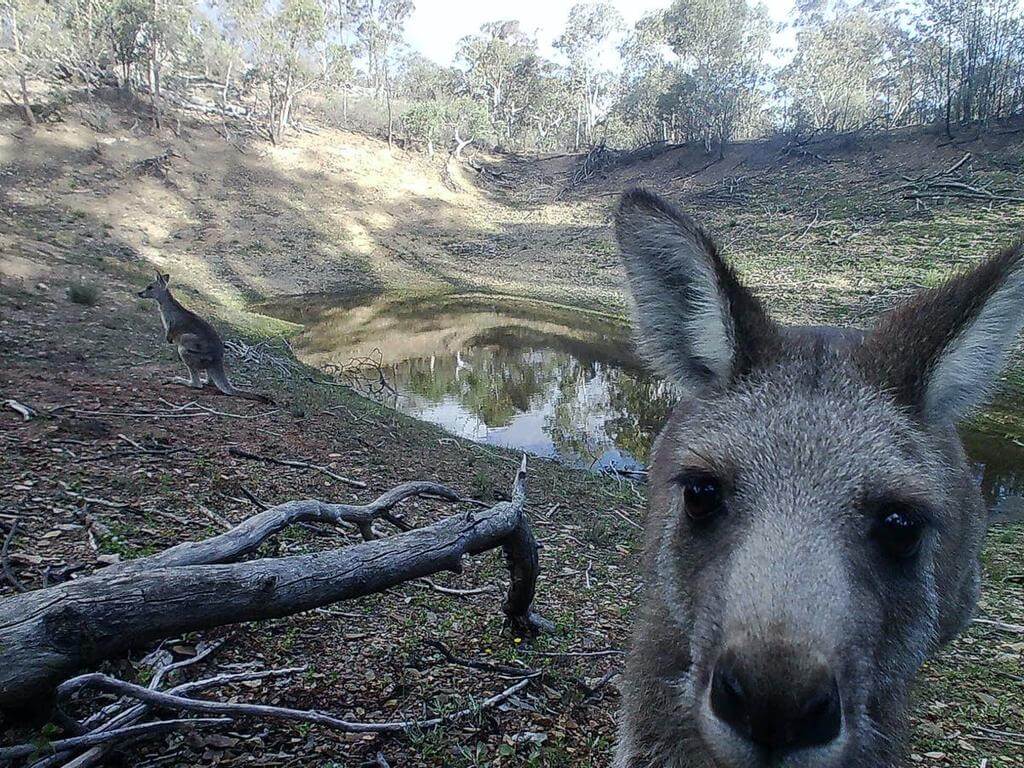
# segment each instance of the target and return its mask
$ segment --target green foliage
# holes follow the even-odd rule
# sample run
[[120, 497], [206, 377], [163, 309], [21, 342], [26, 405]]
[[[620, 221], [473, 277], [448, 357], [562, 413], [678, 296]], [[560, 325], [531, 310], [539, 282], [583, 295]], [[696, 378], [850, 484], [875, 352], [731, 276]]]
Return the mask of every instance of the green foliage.
[[74, 303], [86, 306], [93, 306], [98, 303], [100, 295], [100, 290], [96, 285], [83, 282], [74, 282], [67, 288], [67, 294], [70, 301]]
[[447, 112], [444, 105], [436, 101], [415, 102], [401, 116], [401, 120], [407, 131], [414, 137], [428, 144], [432, 155], [434, 145], [443, 140], [447, 133]]
[[129, 82], [132, 66], [142, 59], [145, 51], [145, 42], [143, 36], [145, 26], [151, 21], [150, 11], [152, 5], [146, 0], [113, 0], [107, 9], [105, 25], [107, 38], [115, 61], [121, 66], [122, 74], [125, 83]]
[[606, 106], [604, 102], [614, 83], [611, 73], [603, 69], [600, 62], [600, 52], [604, 43], [622, 27], [622, 18], [614, 6], [607, 2], [579, 3], [571, 8], [565, 29], [560, 37], [554, 43], [555, 48], [561, 51], [567, 63], [566, 75], [576, 114], [575, 146], [594, 143], [596, 125]]
[[436, 145], [453, 141], [461, 141], [466, 142], [488, 138], [494, 134], [487, 111], [481, 104], [466, 97], [461, 97], [447, 102], [437, 100], [421, 101], [415, 102], [402, 113], [401, 122], [410, 135], [426, 144], [432, 155]]
[[[376, 117], [369, 125], [392, 127], [396, 116], [410, 136], [428, 146], [460, 147], [473, 138], [516, 150], [554, 150], [602, 143], [701, 142], [708, 149], [779, 130], [804, 133], [936, 122], [986, 121], [1024, 112], [1024, 12], [1018, 0], [924, 0], [912, 5], [863, 1], [799, 2], [789, 26], [795, 30], [795, 49], [777, 56], [786, 65], [774, 67], [767, 52], [776, 32], [762, 5], [751, 0], [677, 0], [639, 19], [621, 42], [622, 20], [610, 0], [588, 0], [574, 5], [553, 44], [557, 61], [542, 57], [537, 40], [515, 19], [492, 20], [459, 41], [456, 66], [439, 66], [420, 55], [403, 53], [404, 28], [413, 11], [413, 0], [81, 0], [0, 0], [0, 74], [6, 99], [19, 105], [31, 124], [31, 79], [48, 79], [58, 89], [74, 77], [93, 84], [110, 80], [111, 69], [123, 87], [150, 94], [157, 122], [164, 89], [192, 89], [198, 71], [206, 75], [201, 87], [220, 82], [218, 102], [253, 105], [270, 139], [279, 140], [311, 93], [338, 102], [342, 121], [360, 110]], [[620, 73], [614, 75], [606, 55], [618, 43]]]
[[66, 35], [55, 6], [47, 0], [0, 0], [0, 30], [3, 36], [3, 44], [0, 48], [0, 75], [5, 76], [13, 75], [31, 77], [38, 76], [60, 59], [62, 46], [66, 45]]

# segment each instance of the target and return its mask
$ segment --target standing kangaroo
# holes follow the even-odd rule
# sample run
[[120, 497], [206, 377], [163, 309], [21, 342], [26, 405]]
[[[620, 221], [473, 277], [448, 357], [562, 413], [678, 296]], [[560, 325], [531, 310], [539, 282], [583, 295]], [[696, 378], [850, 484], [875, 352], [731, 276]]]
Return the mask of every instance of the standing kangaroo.
[[677, 385], [683, 396], [652, 450], [644, 569], [646, 588], [625, 679], [616, 768], [890, 768], [901, 761], [909, 688], [923, 662], [969, 623], [979, 592], [979, 555], [986, 528], [986, 511], [954, 426], [986, 397], [1024, 320], [1024, 245], [1006, 251], [895, 308], [869, 330], [783, 326], [774, 322], [719, 255], [713, 240], [691, 219], [651, 193], [637, 190], [623, 196], [614, 223], [635, 303], [641, 346], [653, 367]]
[[230, 382], [224, 369], [224, 345], [219, 335], [210, 323], [186, 308], [174, 298], [168, 286], [170, 275], [157, 272], [155, 280], [136, 295], [142, 298], [151, 298], [157, 301], [167, 343], [176, 344], [179, 357], [188, 369], [189, 378], [177, 377], [173, 381], [201, 390], [205, 385], [202, 378], [204, 371], [219, 391], [225, 394], [272, 404], [274, 400], [264, 395], [237, 389]]

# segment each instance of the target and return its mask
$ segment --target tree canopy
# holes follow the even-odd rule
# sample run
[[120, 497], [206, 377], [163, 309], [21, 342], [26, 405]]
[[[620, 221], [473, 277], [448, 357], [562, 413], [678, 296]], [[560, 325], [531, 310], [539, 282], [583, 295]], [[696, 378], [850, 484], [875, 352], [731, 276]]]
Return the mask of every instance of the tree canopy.
[[[404, 31], [414, 10], [413, 0], [69, 0], [0, 0], [0, 82], [3, 95], [34, 123], [32, 82], [110, 84], [151, 100], [157, 125], [164, 102], [191, 103], [188, 87], [199, 80], [217, 89], [219, 109], [252, 117], [275, 142], [293, 125], [301, 109], [340, 104], [340, 123], [400, 135], [432, 154], [440, 147], [458, 152], [471, 140], [518, 151], [553, 151], [609, 144], [628, 147], [656, 141], [702, 143], [709, 152], [721, 151], [729, 142], [783, 131], [805, 134], [940, 123], [951, 133], [958, 124], [989, 121], [1024, 113], [1024, 12], [1017, 0], [799, 0], [792, 19], [778, 26], [756, 0], [674, 0], [628, 27], [608, 0], [586, 0], [571, 7], [560, 34], [541, 41], [514, 19], [491, 20], [460, 41], [452, 64], [442, 66], [407, 48]], [[793, 43], [788, 50], [775, 50], [778, 33], [788, 25]], [[544, 56], [542, 43], [550, 43], [553, 57]]]

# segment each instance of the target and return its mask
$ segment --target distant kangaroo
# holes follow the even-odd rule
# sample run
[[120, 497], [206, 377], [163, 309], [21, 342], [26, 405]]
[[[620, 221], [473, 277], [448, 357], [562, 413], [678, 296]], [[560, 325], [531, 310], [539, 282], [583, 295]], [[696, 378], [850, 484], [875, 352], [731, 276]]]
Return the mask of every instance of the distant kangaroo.
[[167, 343], [176, 344], [179, 357], [188, 369], [189, 378], [176, 377], [173, 381], [201, 390], [205, 385], [201, 376], [205, 372], [217, 389], [226, 395], [236, 396], [273, 405], [273, 400], [262, 394], [236, 389], [227, 378], [224, 366], [224, 345], [219, 335], [211, 324], [183, 306], [173, 296], [168, 286], [170, 275], [157, 272], [155, 280], [136, 295], [142, 298], [151, 298], [157, 301]]
[[624, 682], [616, 768], [891, 768], [902, 760], [909, 690], [923, 662], [970, 623], [980, 588], [979, 555], [986, 529], [986, 511], [954, 425], [986, 398], [1024, 321], [1024, 244], [1010, 249], [896, 307], [868, 330], [784, 326], [774, 322], [722, 258], [714, 242], [692, 219], [652, 194], [637, 189], [623, 196], [616, 217], [616, 231], [634, 300], [642, 348], [653, 367], [677, 385], [683, 397], [653, 447], [646, 526], [645, 591]]

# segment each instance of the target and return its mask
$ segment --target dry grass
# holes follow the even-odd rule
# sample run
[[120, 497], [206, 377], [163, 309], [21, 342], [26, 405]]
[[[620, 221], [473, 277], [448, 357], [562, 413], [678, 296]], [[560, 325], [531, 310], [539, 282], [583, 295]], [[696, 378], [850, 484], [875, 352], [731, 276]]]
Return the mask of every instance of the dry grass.
[[[718, 165], [686, 150], [668, 154], [561, 195], [570, 160], [480, 159], [500, 175], [479, 176], [468, 168], [443, 169], [363, 137], [333, 131], [297, 136], [281, 147], [228, 145], [203, 125], [185, 125], [181, 136], [137, 136], [115, 113], [110, 133], [100, 134], [74, 120], [14, 139], [12, 122], [0, 136], [5, 215], [0, 221], [0, 329], [5, 347], [4, 390], [25, 403], [117, 412], [151, 406], [172, 393], [158, 383], [177, 370], [152, 307], [131, 297], [155, 265], [171, 272], [184, 300], [246, 336], [291, 333], [299, 326], [248, 311], [247, 299], [323, 291], [417, 295], [456, 291], [498, 292], [623, 313], [621, 276], [607, 223], [616, 190], [639, 181], [669, 194], [707, 221], [776, 314], [788, 320], [866, 322], [912, 286], [931, 284], [1013, 235], [1024, 206], [950, 203], [922, 208], [891, 190], [902, 178], [949, 166], [968, 148], [976, 158], [964, 168], [976, 184], [1021, 187], [1023, 152], [1010, 140], [944, 148], [938, 139], [816, 151], [825, 161], [779, 157], [778, 147], [741, 147]], [[341, 608], [205, 634], [229, 639], [221, 663], [261, 659], [268, 667], [310, 662], [309, 674], [276, 685], [233, 692], [249, 699], [323, 708], [366, 720], [454, 708], [503, 687], [499, 680], [442, 663], [423, 643], [438, 638], [465, 656], [521, 662], [546, 671], [516, 705], [467, 725], [399, 738], [350, 739], [286, 726], [239, 725], [235, 742], [180, 739], [128, 748], [125, 762], [142, 767], [162, 752], [173, 756], [165, 765], [360, 765], [382, 751], [394, 766], [599, 766], [607, 764], [618, 697], [612, 685], [589, 698], [584, 687], [618, 666], [618, 657], [541, 657], [530, 652], [624, 647], [636, 598], [638, 543], [635, 530], [612, 511], [638, 520], [643, 502], [632, 490], [545, 462], [536, 462], [529, 507], [545, 545], [538, 607], [560, 630], [532, 650], [501, 634], [493, 595], [452, 598], [413, 586]], [[22, 425], [11, 411], [0, 414], [0, 505], [24, 515], [15, 565], [29, 586], [40, 586], [45, 567], [96, 566], [97, 554], [130, 556], [216, 530], [204, 508], [233, 521], [249, 513], [239, 487], [270, 503], [307, 494], [348, 501], [352, 492], [301, 470], [274, 474], [230, 459], [223, 446], [236, 443], [261, 453], [307, 457], [369, 482], [368, 496], [401, 480], [438, 479], [468, 493], [489, 494], [506, 485], [512, 464], [505, 453], [463, 442], [333, 389], [269, 379], [257, 383], [288, 393], [286, 408], [263, 421], [212, 420], [199, 424], [63, 415]], [[917, 763], [939, 766], [1023, 766], [1024, 752], [1013, 735], [1024, 720], [1021, 638], [977, 626], [928, 666], [916, 710], [911, 750]], [[986, 554], [985, 616], [1024, 625], [1020, 528], [996, 530]], [[103, 308], [65, 301], [69, 273], [104, 290]], [[280, 541], [280, 552], [300, 552], [343, 543], [341, 532], [321, 539], [299, 530]], [[502, 571], [493, 558], [444, 583], [465, 588], [492, 584]], [[128, 451], [120, 433], [136, 442], [189, 448], [164, 458]], [[128, 504], [84, 509], [66, 490]], [[91, 547], [82, 513], [98, 518], [109, 533]], [[425, 523], [446, 511], [427, 502], [411, 509], [412, 520]], [[166, 175], [139, 172], [141, 160], [166, 155]], [[129, 677], [143, 675], [129, 659], [114, 670]], [[242, 368], [240, 380], [268, 375]], [[179, 639], [185, 653], [198, 639]]]

